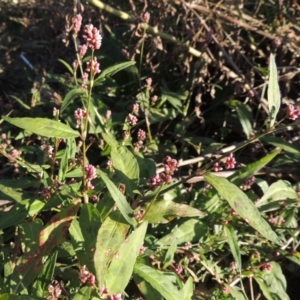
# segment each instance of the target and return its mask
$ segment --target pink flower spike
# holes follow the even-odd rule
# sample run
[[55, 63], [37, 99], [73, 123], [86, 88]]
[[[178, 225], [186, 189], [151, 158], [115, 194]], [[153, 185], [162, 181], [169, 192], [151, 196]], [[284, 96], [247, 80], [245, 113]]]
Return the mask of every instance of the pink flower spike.
[[92, 49], [92, 50], [99, 49], [100, 49], [102, 41], [102, 37], [100, 34], [98, 29], [91, 24], [84, 26], [84, 33], [83, 37], [84, 39], [87, 43], [88, 47]]
[[90, 181], [91, 180], [97, 178], [96, 169], [93, 165], [89, 165], [85, 167], [86, 180]]
[[287, 118], [292, 120], [296, 120], [300, 114], [300, 111], [294, 108], [294, 105], [290, 105], [292, 104], [288, 105]]
[[232, 153], [230, 153], [230, 154], [226, 159], [225, 168], [228, 169], [234, 169], [235, 167], [236, 162], [235, 158], [234, 158]]
[[80, 30], [82, 22], [82, 18], [81, 14], [77, 14], [74, 19], [73, 25], [74, 24], [73, 30], [76, 35]]
[[137, 125], [135, 124], [139, 121], [138, 120], [134, 115], [130, 114], [129, 114], [126, 119], [126, 122], [130, 125], [132, 126]]
[[223, 170], [223, 169], [219, 164], [217, 161], [216, 163], [215, 163], [213, 168], [215, 172], [218, 172]]

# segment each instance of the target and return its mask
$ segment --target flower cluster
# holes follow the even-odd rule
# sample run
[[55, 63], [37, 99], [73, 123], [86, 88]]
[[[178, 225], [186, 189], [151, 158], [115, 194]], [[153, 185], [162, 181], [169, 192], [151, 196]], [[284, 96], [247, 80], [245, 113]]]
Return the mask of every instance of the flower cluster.
[[80, 108], [79, 108], [75, 110], [74, 115], [75, 118], [77, 123], [77, 128], [81, 125], [82, 121], [87, 117], [87, 112], [84, 110]]
[[88, 190], [90, 190], [94, 189], [94, 187], [91, 183], [91, 180], [95, 179], [96, 177], [97, 179], [96, 168], [92, 165], [88, 165], [87, 167], [86, 165], [84, 172], [85, 170], [86, 185]]
[[[81, 88], [86, 91], [89, 75], [90, 73], [92, 79], [96, 74], [100, 73], [100, 66], [96, 58], [93, 54], [87, 62], [85, 72], [83, 72], [82, 67], [82, 61], [87, 52], [88, 47], [93, 51], [100, 48], [102, 43], [102, 37], [98, 29], [91, 24], [87, 24], [84, 28], [83, 38], [86, 43], [82, 45], [78, 45], [77, 60], [74, 61], [72, 65], [73, 65], [74, 73], [76, 73], [77, 68], [80, 66], [82, 73], [82, 84]], [[75, 37], [80, 30], [82, 21], [82, 16], [79, 14], [74, 17], [73, 22], [73, 30]]]
[[234, 157], [233, 158], [233, 153], [229, 153], [231, 154], [226, 158], [225, 167], [227, 169], [234, 169], [235, 167], [236, 161]]
[[51, 294], [45, 299], [59, 299], [57, 298], [61, 295], [62, 291], [61, 287], [58, 281], [54, 280], [53, 282], [52, 280], [52, 283], [48, 285], [47, 289], [49, 294]]
[[129, 114], [126, 119], [126, 123], [127, 123], [131, 126], [132, 126], [136, 125], [138, 121], [137, 117], [132, 114]]
[[87, 72], [91, 72], [94, 75], [100, 73], [100, 65], [97, 61], [97, 59], [95, 56], [93, 59], [88, 62], [87, 63], [86, 70]]
[[170, 158], [172, 157], [167, 156], [167, 157], [163, 159], [163, 162], [164, 172], [159, 174], [154, 175], [150, 180], [149, 185], [152, 189], [162, 185], [170, 183], [172, 179], [172, 176], [179, 166], [179, 162], [177, 160]]
[[246, 179], [240, 187], [243, 191], [249, 190], [254, 183], [255, 181], [255, 177], [253, 176], [249, 177], [251, 178]]
[[300, 114], [300, 111], [299, 110], [294, 108], [294, 105], [290, 105], [292, 104], [288, 105], [287, 112], [287, 118], [291, 120], [296, 120]]
[[85, 264], [84, 266], [80, 268], [80, 279], [81, 283], [88, 283], [92, 285], [94, 284], [96, 280], [95, 281], [95, 276], [91, 273], [89, 271], [86, 267]]
[[145, 140], [146, 140], [146, 136], [147, 136], [145, 131], [141, 129], [139, 129], [137, 134], [137, 138], [138, 140], [134, 145], [134, 151], [138, 153], [143, 146], [145, 150], [146, 149], [143, 145]]
[[163, 166], [166, 174], [169, 175], [173, 175], [176, 170], [178, 170], [179, 164], [179, 162], [177, 160], [173, 159], [169, 156], [167, 156], [167, 157], [163, 159]]
[[74, 17], [73, 22], [73, 32], [76, 34], [80, 31], [82, 23], [82, 18], [81, 14], [78, 14]]
[[87, 46], [93, 50], [100, 49], [102, 41], [102, 37], [100, 34], [98, 29], [91, 24], [89, 24], [84, 27], [84, 33], [83, 37], [87, 44]]

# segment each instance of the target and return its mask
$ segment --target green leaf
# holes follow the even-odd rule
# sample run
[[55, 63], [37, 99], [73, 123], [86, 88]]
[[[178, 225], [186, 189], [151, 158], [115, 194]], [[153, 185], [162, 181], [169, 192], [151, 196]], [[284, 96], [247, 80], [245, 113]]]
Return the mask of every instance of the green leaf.
[[85, 254], [89, 262], [87, 266], [90, 272], [95, 274], [95, 270], [93, 260], [96, 248], [96, 242], [98, 233], [101, 223], [101, 219], [98, 210], [90, 203], [86, 203], [88, 204], [83, 204], [81, 209], [79, 221], [80, 226], [82, 234], [84, 238]]
[[111, 195], [115, 202], [121, 213], [128, 223], [134, 226], [136, 226], [136, 221], [133, 217], [133, 212], [125, 197], [121, 192], [108, 177], [105, 173], [98, 169], [97, 170], [97, 175], [99, 175], [104, 182]]
[[0, 229], [4, 229], [11, 226], [19, 224], [29, 216], [31, 216], [37, 213], [44, 207], [45, 203], [39, 200], [25, 200], [18, 203], [14, 204], [10, 210], [8, 211], [2, 212], [0, 215]]
[[256, 207], [260, 207], [270, 202], [275, 201], [279, 201], [285, 199], [297, 199], [298, 197], [297, 193], [291, 185], [291, 184], [287, 182], [282, 180], [278, 180], [278, 181], [272, 184], [265, 193], [261, 199], [256, 203]]
[[236, 300], [246, 300], [243, 294], [235, 287], [228, 286], [230, 293], [233, 297]]
[[186, 100], [187, 95], [185, 94], [180, 94], [172, 92], [168, 90], [162, 90], [161, 100], [162, 102], [167, 101], [178, 111], [182, 113], [183, 113], [182, 109], [183, 105], [183, 101]]
[[228, 177], [228, 180], [233, 183], [239, 186], [240, 185], [248, 178], [249, 178], [254, 175], [258, 172], [271, 161], [281, 152], [281, 148], [267, 155], [261, 159], [248, 165], [232, 175]]
[[144, 264], [139, 263], [134, 266], [134, 273], [135, 273], [145, 280], [150, 283], [152, 287], [158, 291], [166, 300], [183, 300], [181, 294], [178, 290], [163, 272], [154, 269]]
[[285, 276], [282, 272], [280, 265], [276, 262], [272, 262], [270, 263], [271, 267], [269, 271], [263, 271], [263, 274], [261, 279], [264, 281], [264, 287], [262, 288], [263, 285], [259, 282], [258, 278], [255, 277], [255, 279], [259, 284], [266, 298], [268, 298], [267, 294], [272, 296], [273, 297], [269, 299], [273, 299], [288, 300], [290, 299], [286, 292], [287, 285]]
[[106, 77], [111, 76], [112, 76], [120, 71], [136, 64], [136, 62], [134, 61], [128, 61], [120, 63], [119, 63], [115, 65], [109, 67], [102, 71], [100, 75], [99, 75], [95, 81], [95, 83], [99, 82], [105, 79]]
[[173, 239], [176, 239], [178, 245], [180, 245], [186, 242], [198, 241], [202, 236], [204, 236], [208, 229], [208, 226], [197, 219], [189, 219], [179, 226], [175, 228], [172, 232], [166, 235], [157, 242], [158, 244], [165, 245], [169, 245], [172, 243]]
[[286, 142], [283, 138], [279, 137], [271, 136], [272, 135], [268, 135], [266, 136], [265, 136], [260, 139], [262, 142], [270, 144], [276, 147], [278, 147], [289, 153], [298, 154], [300, 154], [300, 149], [297, 145]]
[[101, 132], [102, 137], [107, 144], [113, 148], [115, 148], [119, 146], [119, 143], [118, 142], [113, 135], [102, 132], [102, 134]]
[[251, 134], [253, 131], [252, 125], [252, 121], [253, 117], [252, 116], [252, 112], [249, 106], [242, 103], [239, 103], [238, 107], [237, 108], [237, 114], [243, 128], [243, 130], [246, 135], [247, 139], [249, 139]]
[[44, 300], [45, 298], [31, 296], [23, 295], [19, 296], [10, 294], [5, 293], [7, 294], [4, 294], [0, 295], [0, 300]]
[[62, 242], [66, 239], [70, 223], [76, 214], [79, 207], [79, 204], [70, 204], [69, 206], [61, 210], [60, 212], [53, 216], [45, 228], [40, 232], [38, 241], [39, 247], [32, 251], [26, 253], [21, 256], [18, 260], [13, 272], [11, 281], [12, 289], [14, 293], [18, 293], [24, 290], [38, 275], [43, 266], [43, 257], [50, 255], [53, 248]]
[[227, 237], [227, 241], [229, 245], [231, 252], [237, 264], [239, 270], [241, 273], [242, 268], [242, 264], [241, 255], [238, 243], [238, 238], [233, 227], [229, 225], [225, 225], [224, 228], [225, 234]]
[[39, 219], [35, 219], [33, 222], [29, 222], [21, 224], [19, 224], [19, 233], [21, 238], [22, 244], [22, 249], [23, 253], [29, 252], [34, 250], [38, 248], [38, 239], [40, 231], [44, 228], [42, 221]]
[[132, 199], [134, 195], [133, 192], [137, 187], [139, 176], [139, 167], [136, 159], [134, 155], [125, 147], [122, 146], [117, 148], [112, 148], [111, 153], [111, 158], [115, 172], [116, 177], [119, 182], [125, 184], [126, 188], [126, 192], [130, 197]]
[[122, 243], [124, 242], [128, 231], [130, 226], [124, 219], [122, 215], [117, 211], [112, 211], [102, 224], [98, 232], [96, 242], [96, 248], [94, 256], [94, 261], [96, 272], [96, 277], [99, 284], [100, 290], [105, 287], [106, 287], [105, 282], [108, 266], [110, 262]]
[[89, 261], [85, 251], [84, 245], [85, 241], [80, 228], [79, 221], [76, 219], [74, 219], [71, 224], [69, 228], [69, 231], [73, 248], [79, 261], [82, 266], [84, 265], [88, 266], [90, 262]]
[[43, 267], [42, 270], [33, 285], [36, 292], [35, 294], [40, 297], [44, 297], [47, 290], [48, 285], [52, 282], [54, 274], [56, 263], [58, 251], [55, 251], [51, 256], [46, 262]]
[[136, 152], [138, 153], [135, 153], [135, 157], [138, 163], [140, 172], [140, 178], [149, 178], [155, 175], [156, 173], [156, 167], [155, 162], [154, 160], [150, 158], [145, 158], [140, 152]]
[[0, 197], [3, 199], [13, 201], [20, 203], [23, 203], [24, 199], [28, 198], [28, 199], [30, 198], [28, 194], [26, 193], [17, 188], [6, 186], [2, 184], [0, 184]]
[[69, 160], [72, 158], [74, 158], [76, 149], [76, 142], [74, 138], [68, 138], [67, 140], [66, 147], [64, 150], [63, 155], [61, 159], [59, 170], [58, 179], [62, 183], [65, 179], [67, 172], [69, 168]]
[[163, 300], [163, 298], [157, 290], [152, 287], [149, 283], [142, 278], [136, 274], [133, 274], [133, 278], [139, 290], [145, 297], [146, 300]]
[[193, 278], [191, 277], [189, 277], [187, 281], [186, 281], [184, 285], [180, 290], [179, 292], [181, 293], [182, 297], [183, 300], [191, 300], [193, 295], [194, 295], [194, 289]]
[[[146, 215], [145, 214], [144, 220], [146, 220], [150, 223], [167, 223], [176, 217], [203, 217], [207, 215], [204, 212], [185, 204], [176, 203], [168, 199], [164, 200], [159, 200], [155, 202], [150, 208]], [[147, 210], [147, 208], [144, 209]]]
[[3, 115], [3, 119], [11, 124], [28, 131], [42, 136], [58, 138], [74, 138], [80, 135], [78, 131], [74, 130], [69, 126], [60, 122], [53, 120], [45, 118], [12, 118], [4, 116]]
[[115, 254], [108, 269], [106, 277], [106, 284], [110, 294], [115, 294], [122, 293], [126, 287], [132, 275], [134, 265], [139, 254], [140, 249], [143, 245], [148, 223], [144, 221], [142, 224], [129, 235], [120, 247], [119, 251]]
[[80, 88], [76, 88], [71, 90], [70, 90], [65, 97], [62, 104], [60, 108], [60, 113], [61, 113], [72, 103], [74, 103], [74, 99], [81, 96], [86, 95], [86, 91], [85, 91]]
[[15, 100], [23, 107], [28, 110], [31, 110], [30, 106], [29, 106], [20, 99], [17, 97], [13, 95], [9, 95], [9, 98], [11, 98]]
[[270, 122], [271, 129], [274, 125], [276, 120], [277, 114], [279, 110], [281, 102], [280, 95], [279, 85], [278, 82], [277, 69], [275, 61], [275, 57], [274, 54], [270, 54], [269, 65], [269, 73], [268, 94], [268, 102], [269, 106]]
[[90, 299], [90, 297], [92, 290], [92, 286], [85, 286], [81, 288], [77, 294], [73, 297], [71, 298], [74, 300], [85, 300]]
[[205, 180], [215, 188], [221, 197], [223, 197], [236, 212], [241, 217], [251, 226], [256, 230], [263, 236], [268, 239], [278, 244], [282, 244], [281, 243], [280, 239], [267, 222], [261, 217], [260, 213], [252, 201], [248, 198], [246, 194], [241, 191], [238, 187], [228, 181], [227, 179], [216, 176], [210, 173], [205, 173]]
[[175, 253], [177, 249], [177, 242], [176, 238], [173, 238], [166, 253], [164, 261], [163, 269], [167, 269], [167, 268], [173, 261]]
[[68, 70], [72, 75], [74, 72], [72, 67], [65, 61], [61, 59], [58, 59], [58, 61], [62, 63]]

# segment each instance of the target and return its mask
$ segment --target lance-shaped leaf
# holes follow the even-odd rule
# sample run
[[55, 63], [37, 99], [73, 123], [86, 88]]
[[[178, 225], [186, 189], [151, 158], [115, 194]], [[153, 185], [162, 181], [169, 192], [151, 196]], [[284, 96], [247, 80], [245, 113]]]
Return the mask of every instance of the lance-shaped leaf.
[[277, 235], [272, 229], [265, 219], [262, 218], [259, 211], [253, 203], [247, 196], [244, 192], [243, 192], [236, 186], [228, 181], [227, 179], [216, 176], [210, 173], [205, 173], [205, 180], [215, 188], [221, 197], [223, 197], [229, 204], [237, 213], [241, 217], [251, 226], [256, 230], [263, 236], [268, 239], [278, 244], [282, 243]]
[[133, 278], [139, 290], [144, 296], [146, 300], [163, 300], [163, 298], [161, 294], [149, 284], [149, 283], [139, 276], [137, 274], [133, 273]]
[[277, 71], [274, 54], [270, 54], [269, 65], [269, 75], [268, 96], [269, 112], [270, 116], [270, 127], [273, 127], [275, 123], [277, 114], [279, 110], [281, 102], [280, 99], [280, 93], [278, 81]]
[[19, 259], [13, 272], [11, 281], [12, 289], [14, 293], [18, 293], [25, 289], [38, 275], [43, 265], [42, 261], [44, 256], [49, 256], [53, 248], [62, 242], [67, 238], [68, 231], [70, 223], [76, 214], [79, 207], [79, 204], [70, 204], [69, 206], [61, 210], [59, 213], [52, 217], [50, 221], [43, 230], [39, 234], [38, 242], [39, 248], [24, 254]]
[[38, 297], [33, 297], [26, 295], [19, 295], [21, 296], [6, 293], [1, 295], [0, 296], [0, 300], [43, 300], [46, 298], [42, 297], [44, 298]]
[[105, 79], [106, 77], [111, 76], [112, 76], [118, 72], [129, 67], [134, 65], [137, 62], [133, 61], [127, 61], [125, 62], [119, 63], [115, 65], [109, 67], [102, 71], [100, 75], [99, 75], [95, 81], [95, 83], [99, 82]]
[[150, 283], [153, 288], [160, 292], [161, 295], [167, 300], [183, 300], [181, 293], [178, 290], [163, 272], [154, 269], [144, 264], [139, 263], [134, 266], [134, 273], [135, 273], [145, 280]]
[[101, 178], [104, 182], [111, 195], [115, 202], [121, 213], [128, 223], [134, 226], [136, 226], [136, 221], [133, 217], [133, 212], [130, 206], [125, 197], [121, 192], [109, 178], [105, 173], [98, 169], [97, 168], [97, 173]]
[[61, 123], [61, 122], [45, 118], [12, 118], [4, 116], [3, 115], [3, 119], [11, 124], [28, 131], [39, 135], [47, 137], [64, 138], [74, 138], [80, 135], [78, 131], [74, 130], [68, 125]]
[[281, 149], [278, 149], [269, 154], [262, 158], [252, 163], [248, 164], [248, 165], [232, 175], [228, 177], [228, 180], [238, 186], [242, 184], [246, 179], [256, 174], [271, 161], [281, 152]]
[[133, 269], [136, 259], [143, 244], [147, 228], [148, 222], [144, 221], [133, 233], [129, 235], [123, 243], [120, 248], [115, 254], [113, 259], [109, 267], [106, 278], [106, 285], [108, 289], [110, 294], [115, 294], [122, 293], [126, 287], [132, 275]]
[[227, 241], [229, 245], [231, 252], [237, 264], [237, 266], [240, 272], [241, 272], [242, 268], [242, 263], [240, 249], [238, 243], [238, 238], [235, 232], [233, 227], [229, 225], [225, 225], [227, 226], [224, 226], [224, 232], [227, 237]]
[[199, 241], [200, 238], [205, 235], [208, 230], [208, 226], [204, 223], [197, 219], [189, 219], [177, 227], [177, 224], [176, 226], [172, 232], [166, 235], [156, 242], [160, 245], [170, 245], [175, 238], [178, 244], [179, 245], [188, 242]]
[[75, 98], [78, 98], [84, 95], [86, 95], [86, 90], [84, 90], [80, 88], [75, 88], [71, 90], [70, 90], [65, 97], [62, 104], [60, 109], [60, 113], [61, 113], [72, 103], [73, 103]]
[[89, 264], [88, 259], [85, 253], [84, 240], [80, 227], [79, 222], [77, 219], [73, 219], [73, 220], [69, 228], [70, 238], [71, 236], [71, 242], [74, 250], [77, 256], [79, 263], [81, 266]]
[[176, 217], [203, 217], [207, 215], [205, 213], [195, 208], [188, 205], [174, 202], [168, 199], [164, 200], [159, 200], [154, 203], [147, 211], [147, 206], [145, 209], [147, 212], [145, 215], [144, 220], [146, 220], [150, 223], [168, 223]]
[[114, 211], [108, 216], [102, 224], [99, 230], [97, 235], [96, 248], [94, 255], [94, 262], [96, 273], [96, 277], [99, 284], [99, 289], [106, 287], [105, 282], [106, 275], [108, 268], [110, 262], [115, 254], [119, 249], [121, 245], [125, 240], [128, 231], [130, 226], [124, 219], [122, 215], [118, 211]]
[[79, 221], [80, 227], [84, 240], [85, 254], [89, 262], [87, 266], [90, 272], [95, 274], [95, 270], [93, 262], [94, 254], [96, 247], [96, 242], [99, 229], [101, 224], [101, 220], [100, 215], [97, 209], [91, 204], [87, 203], [88, 204], [83, 204], [80, 212], [80, 216]]
[[121, 183], [125, 184], [126, 188], [126, 194], [133, 198], [133, 192], [137, 187], [139, 176], [139, 166], [137, 160], [133, 154], [125, 147], [120, 147], [116, 148], [112, 148], [111, 153], [111, 158], [115, 171], [116, 179]]

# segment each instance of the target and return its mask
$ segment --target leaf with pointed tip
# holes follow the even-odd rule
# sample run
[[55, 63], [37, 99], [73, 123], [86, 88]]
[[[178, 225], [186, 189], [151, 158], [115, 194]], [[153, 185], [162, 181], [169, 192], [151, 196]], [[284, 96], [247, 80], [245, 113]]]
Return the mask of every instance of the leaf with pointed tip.
[[63, 102], [60, 108], [60, 113], [62, 113], [77, 97], [82, 97], [80, 96], [86, 95], [86, 91], [80, 88], [74, 88], [68, 92], [64, 98]]
[[125, 197], [121, 192], [109, 178], [105, 173], [98, 169], [97, 168], [97, 173], [101, 178], [104, 182], [111, 195], [115, 202], [121, 213], [128, 223], [134, 226], [136, 226], [136, 221], [133, 217], [133, 211], [127, 201]]
[[144, 221], [142, 224], [129, 235], [120, 247], [120, 248], [114, 256], [108, 269], [106, 277], [106, 285], [108, 289], [111, 294], [115, 294], [122, 293], [126, 287], [132, 275], [134, 265], [139, 254], [140, 249], [143, 245], [148, 223]]
[[38, 242], [39, 248], [24, 254], [19, 258], [13, 272], [11, 280], [11, 287], [14, 293], [18, 293], [24, 290], [38, 275], [43, 266], [42, 260], [44, 256], [49, 256], [53, 248], [66, 239], [70, 223], [76, 214], [80, 204], [70, 204], [69, 206], [63, 209], [58, 213], [54, 216], [51, 219], [44, 229], [40, 232]]
[[259, 211], [253, 203], [247, 196], [244, 192], [243, 192], [235, 185], [229, 182], [227, 179], [216, 176], [210, 173], [206, 173], [204, 176], [206, 181], [210, 184], [216, 189], [220, 196], [224, 198], [229, 204], [237, 213], [241, 217], [251, 226], [256, 230], [263, 236], [268, 239], [278, 244], [282, 243], [277, 235], [272, 229], [265, 219], [262, 218]]
[[238, 269], [241, 273], [242, 265], [240, 249], [238, 243], [238, 238], [235, 232], [233, 227], [229, 225], [225, 225], [227, 226], [224, 226], [224, 230], [227, 237], [227, 241], [229, 245], [231, 252], [237, 264], [238, 268]]
[[249, 164], [245, 167], [236, 172], [232, 175], [228, 177], [228, 180], [238, 186], [239, 186], [248, 178], [256, 174], [271, 161], [281, 152], [281, 149], [278, 149], [269, 154], [262, 158], [254, 162]]
[[134, 272], [133, 276], [134, 282], [135, 280], [136, 285], [141, 293], [142, 293], [146, 300], [163, 300], [163, 298], [159, 292], [155, 289], [146, 281], [142, 278], [136, 274]]
[[125, 62], [119, 63], [115, 65], [109, 67], [102, 71], [100, 75], [96, 78], [95, 83], [95, 84], [102, 81], [103, 80], [107, 77], [109, 76], [113, 76], [115, 74], [120, 71], [136, 64], [136, 62], [134, 61], [127, 61]]
[[79, 262], [81, 266], [85, 265], [87, 266], [89, 265], [89, 261], [86, 255], [84, 245], [84, 238], [81, 231], [80, 227], [79, 222], [77, 219], [73, 219], [73, 220], [69, 228], [70, 238], [71, 236], [71, 242], [74, 250], [77, 256]]
[[101, 224], [101, 220], [100, 215], [98, 211], [91, 203], [87, 203], [82, 205], [80, 213], [79, 222], [82, 234], [84, 238], [85, 255], [86, 255], [89, 262], [87, 266], [90, 272], [95, 274], [95, 270], [93, 260], [96, 247], [96, 241], [99, 229]]
[[163, 245], [170, 245], [171, 242], [172, 244], [173, 239], [176, 239], [178, 244], [179, 245], [184, 244], [182, 243], [189, 242], [198, 241], [201, 237], [205, 235], [208, 230], [208, 226], [204, 223], [197, 219], [189, 219], [180, 225], [175, 227], [174, 230], [157, 241], [158, 244]]
[[74, 130], [68, 125], [61, 123], [61, 122], [45, 118], [12, 118], [4, 116], [3, 115], [3, 119], [11, 124], [28, 131], [39, 135], [47, 137], [64, 138], [75, 138], [80, 135], [78, 131]]
[[105, 282], [106, 275], [108, 268], [110, 262], [117, 251], [125, 240], [128, 231], [130, 226], [124, 219], [124, 217], [117, 211], [112, 211], [109, 215], [104, 221], [101, 226], [98, 232], [97, 237], [96, 244], [96, 248], [94, 256], [94, 264], [96, 271], [96, 278], [99, 284], [99, 289], [106, 287]]
[[[203, 217], [207, 214], [195, 208], [188, 205], [174, 202], [168, 199], [165, 200], [159, 200], [155, 202], [150, 208], [146, 215], [145, 214], [144, 220], [146, 220], [150, 223], [168, 223], [176, 217]], [[147, 210], [147, 208], [144, 209]]]
[[187, 281], [186, 281], [184, 285], [180, 290], [179, 292], [181, 293], [182, 297], [183, 300], [191, 300], [193, 295], [194, 295], [194, 289], [193, 278], [191, 277], [189, 277]]
[[270, 127], [274, 126], [276, 120], [277, 114], [279, 110], [281, 102], [281, 96], [279, 88], [278, 78], [277, 73], [277, 69], [275, 61], [275, 55], [271, 53], [269, 61], [269, 73], [268, 94], [268, 102], [269, 106], [270, 122]]
[[181, 294], [178, 290], [163, 272], [154, 269], [144, 264], [139, 263], [134, 266], [134, 273], [135, 273], [145, 280], [150, 283], [152, 287], [156, 289], [166, 300], [183, 300]]
[[134, 155], [125, 147], [122, 146], [117, 148], [112, 148], [111, 153], [111, 159], [115, 170], [115, 174], [116, 178], [120, 183], [125, 184], [126, 188], [126, 192], [132, 199], [134, 195], [133, 192], [137, 187], [139, 176], [139, 168], [138, 163]]

